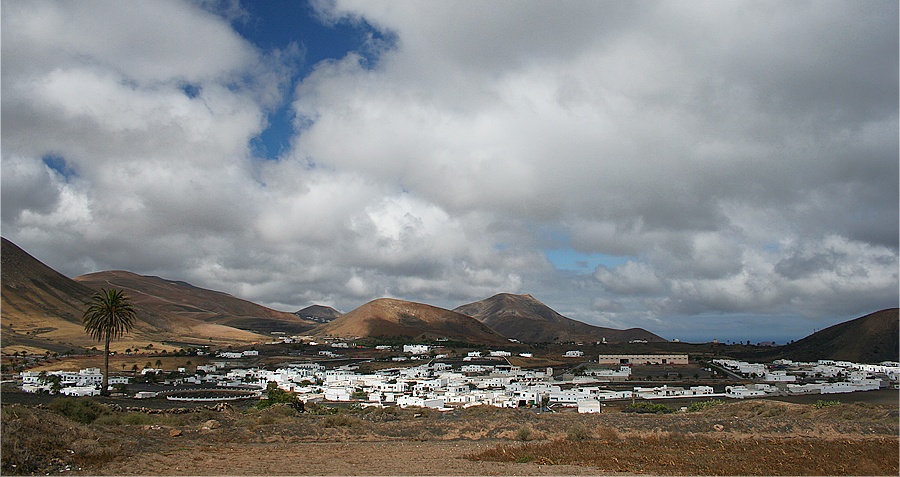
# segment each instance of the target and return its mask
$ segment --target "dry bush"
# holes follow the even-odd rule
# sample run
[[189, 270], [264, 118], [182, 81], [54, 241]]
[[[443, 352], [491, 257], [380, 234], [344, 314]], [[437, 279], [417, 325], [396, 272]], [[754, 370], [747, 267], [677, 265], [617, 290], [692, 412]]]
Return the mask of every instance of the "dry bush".
[[[292, 407], [284, 405], [277, 404], [261, 409], [254, 407], [247, 408], [235, 421], [235, 425], [239, 427], [250, 427], [263, 426], [288, 423], [297, 418], [298, 414]], [[196, 424], [217, 418], [221, 421], [221, 417], [214, 414], [210, 416], [204, 416], [206, 419], [197, 420]]]
[[617, 441], [622, 439], [621, 434], [615, 428], [607, 426], [599, 426], [594, 430], [593, 435], [596, 439], [610, 441]]
[[524, 441], [522, 442], [528, 441], [534, 438], [534, 432], [531, 428], [527, 426], [523, 426], [518, 429], [515, 434], [515, 439], [519, 441]]
[[388, 407], [371, 407], [363, 409], [359, 413], [360, 418], [364, 419], [371, 422], [390, 422], [402, 419], [404, 413], [403, 413], [401, 409], [395, 406], [390, 406]]
[[77, 465], [84, 467], [96, 467], [112, 460], [124, 452], [123, 451], [120, 444], [101, 439], [78, 439], [71, 443], [69, 447], [73, 454], [74, 460]]
[[583, 425], [577, 424], [569, 429], [567, 433], [567, 438], [569, 441], [578, 442], [593, 439], [593, 433], [590, 429]]
[[576, 424], [567, 431], [566, 439], [573, 442], [578, 442], [596, 439], [608, 441], [617, 441], [622, 438], [619, 432], [613, 427], [603, 425], [599, 425], [593, 428], [580, 424]]
[[596, 440], [576, 442], [558, 440], [545, 443], [529, 443], [518, 446], [500, 446], [468, 457], [473, 460], [507, 462], [530, 462], [590, 466], [597, 468], [600, 473], [648, 473], [665, 475], [898, 475], [898, 438], [835, 441], [831, 440], [795, 438], [785, 439], [717, 439], [709, 437], [674, 434], [661, 434], [642, 438], [628, 438], [622, 443]]
[[354, 427], [361, 423], [360, 419], [344, 414], [327, 415], [322, 421], [322, 425], [327, 428], [348, 427]]
[[747, 419], [755, 417], [773, 417], [782, 416], [789, 413], [794, 416], [801, 416], [810, 410], [808, 406], [804, 406], [795, 404], [763, 400], [752, 400], [748, 401], [733, 403], [729, 403], [707, 409], [707, 413], [711, 415], [717, 415], [741, 419]]
[[486, 419], [509, 420], [515, 418], [521, 413], [516, 410], [512, 410], [484, 404], [482, 405], [472, 406], [467, 408], [463, 408], [460, 412], [460, 417], [463, 419]]
[[[9, 475], [18, 474], [56, 473], [75, 466], [92, 467], [114, 458], [120, 449], [111, 442], [106, 442], [97, 434], [83, 426], [57, 414], [43, 410], [15, 405], [4, 405], [2, 409], [2, 423], [0, 443], [2, 447], [2, 464], [0, 464], [0, 474]], [[110, 447], [111, 451], [103, 451], [100, 447]]]
[[828, 405], [813, 409], [810, 413], [812, 418], [818, 420], [839, 420], [861, 422], [898, 423], [898, 412], [897, 408], [887, 408], [866, 403], [846, 403], [839, 405]]

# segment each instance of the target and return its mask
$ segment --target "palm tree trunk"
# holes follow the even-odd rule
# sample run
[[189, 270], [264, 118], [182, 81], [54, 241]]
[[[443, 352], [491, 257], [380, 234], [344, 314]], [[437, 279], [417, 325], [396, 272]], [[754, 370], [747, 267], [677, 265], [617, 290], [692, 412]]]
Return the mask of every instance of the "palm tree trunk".
[[110, 336], [108, 332], [105, 335], [104, 362], [104, 370], [102, 380], [101, 395], [105, 396], [108, 395], [108, 387], [109, 365], [109, 356]]

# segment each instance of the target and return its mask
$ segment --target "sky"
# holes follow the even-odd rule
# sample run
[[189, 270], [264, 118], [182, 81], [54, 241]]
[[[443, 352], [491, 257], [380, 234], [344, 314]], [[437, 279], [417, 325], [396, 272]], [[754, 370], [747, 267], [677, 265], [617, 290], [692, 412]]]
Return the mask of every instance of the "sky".
[[565, 316], [599, 326], [646, 329], [670, 340], [784, 342], [898, 303], [898, 43], [897, 1], [471, 1], [439, 2], [357, 0], [287, 1], [2, 1], [2, 71], [2, 223], [0, 233], [67, 277], [114, 268], [188, 282], [289, 312], [318, 303], [346, 312], [378, 297], [391, 297], [451, 308], [502, 293], [528, 293]]

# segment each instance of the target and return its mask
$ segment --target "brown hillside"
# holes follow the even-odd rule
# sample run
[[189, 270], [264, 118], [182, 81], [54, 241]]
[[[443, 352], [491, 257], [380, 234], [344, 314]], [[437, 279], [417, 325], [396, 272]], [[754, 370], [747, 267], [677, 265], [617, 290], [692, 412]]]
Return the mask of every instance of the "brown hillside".
[[353, 338], [370, 337], [383, 338], [402, 337], [424, 340], [443, 338], [471, 343], [488, 344], [499, 344], [508, 343], [507, 339], [473, 318], [448, 310], [424, 304], [385, 298], [369, 302], [354, 310], [315, 330], [315, 335]]
[[85, 303], [94, 292], [89, 288], [75, 282], [47, 266], [5, 238], [2, 238], [2, 263], [0, 267], [2, 278], [2, 330], [4, 353], [28, 350], [32, 352], [40, 350], [62, 351], [64, 342], [72, 347], [96, 346], [84, 332], [81, 320]]
[[458, 307], [454, 311], [475, 318], [497, 332], [505, 336], [529, 343], [581, 341], [600, 341], [605, 338], [609, 343], [624, 342], [639, 339], [651, 342], [666, 342], [663, 338], [640, 328], [634, 328], [623, 330], [594, 326], [568, 318], [556, 312], [530, 295], [518, 295], [501, 293], [490, 298]]
[[862, 363], [875, 363], [885, 361], [900, 361], [900, 316], [897, 308], [891, 308], [866, 315], [862, 317], [828, 327], [793, 343], [780, 347], [779, 354], [800, 361], [826, 359], [843, 360]]
[[[46, 350], [59, 353], [70, 349], [95, 347], [98, 343], [90, 339], [84, 331], [81, 321], [85, 304], [96, 289], [68, 278], [47, 266], [5, 238], [2, 241], [2, 338], [3, 352], [26, 351], [39, 354]], [[265, 336], [216, 323], [205, 322], [191, 317], [169, 313], [145, 306], [132, 290], [127, 290], [127, 294], [134, 299], [137, 316], [137, 321], [133, 330], [112, 344], [112, 349], [120, 351], [130, 347], [143, 347], [151, 343], [158, 349], [179, 345], [208, 345], [211, 339], [217, 344], [246, 344], [267, 340]], [[109, 288], [113, 284], [104, 282], [100, 286]]]
[[310, 320], [321, 323], [327, 323], [343, 315], [337, 310], [328, 306], [316, 305], [311, 305], [293, 313], [303, 319]]
[[316, 323], [302, 319], [291, 313], [278, 311], [220, 292], [197, 287], [185, 282], [168, 280], [152, 276], [144, 276], [125, 271], [106, 271], [76, 277], [75, 281], [95, 289], [113, 287], [124, 289], [132, 298], [135, 303], [162, 316], [176, 316], [253, 332], [282, 331], [288, 333], [302, 333], [315, 327]]

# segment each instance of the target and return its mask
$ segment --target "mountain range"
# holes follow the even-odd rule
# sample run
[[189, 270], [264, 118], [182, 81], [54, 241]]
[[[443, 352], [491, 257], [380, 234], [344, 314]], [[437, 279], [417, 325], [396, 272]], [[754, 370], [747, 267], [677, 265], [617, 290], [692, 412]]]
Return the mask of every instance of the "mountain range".
[[289, 313], [279, 312], [226, 294], [196, 287], [186, 283], [142, 276], [122, 271], [99, 272], [71, 279], [55, 271], [6, 239], [2, 237], [2, 328], [4, 348], [19, 347], [30, 352], [58, 352], [76, 348], [88, 348], [98, 345], [85, 334], [81, 321], [86, 301], [101, 288], [122, 288], [134, 303], [138, 318], [132, 331], [112, 345], [114, 350], [151, 346], [159, 349], [205, 345], [241, 345], [271, 340], [264, 332], [275, 326], [293, 326], [298, 330], [310, 330], [318, 324]]
[[[621, 343], [638, 340], [661, 346], [669, 344], [665, 339], [640, 328], [621, 330], [590, 325], [561, 315], [530, 295], [500, 294], [449, 310], [425, 304], [387, 298], [377, 299], [345, 314], [327, 306], [313, 305], [291, 313], [274, 310], [225, 293], [201, 288], [185, 282], [135, 274], [127, 271], [105, 271], [69, 278], [55, 271], [2, 237], [2, 343], [4, 354], [12, 349], [34, 353], [55, 352], [97, 346], [84, 332], [81, 319], [85, 304], [93, 293], [102, 288], [122, 288], [134, 301], [138, 318], [135, 328], [122, 339], [113, 343], [113, 350], [150, 347], [161, 349], [206, 345], [237, 346], [272, 341], [271, 333], [300, 334], [318, 337], [364, 338], [385, 338], [417, 340], [449, 340], [492, 346], [517, 341], [524, 343], [598, 342]], [[898, 359], [898, 312], [896, 308], [875, 313], [828, 328], [772, 352], [797, 359], [842, 359], [869, 362]]]

